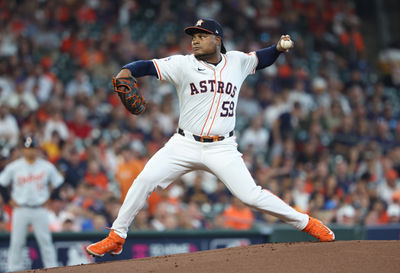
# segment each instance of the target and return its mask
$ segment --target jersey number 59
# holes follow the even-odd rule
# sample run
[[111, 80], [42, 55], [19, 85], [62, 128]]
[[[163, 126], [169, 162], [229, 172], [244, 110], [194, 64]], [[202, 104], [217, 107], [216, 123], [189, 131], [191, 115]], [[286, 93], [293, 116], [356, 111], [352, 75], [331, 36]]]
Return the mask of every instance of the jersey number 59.
[[234, 111], [235, 103], [232, 101], [224, 101], [222, 105], [222, 112], [220, 114], [221, 117], [232, 117], [234, 115]]

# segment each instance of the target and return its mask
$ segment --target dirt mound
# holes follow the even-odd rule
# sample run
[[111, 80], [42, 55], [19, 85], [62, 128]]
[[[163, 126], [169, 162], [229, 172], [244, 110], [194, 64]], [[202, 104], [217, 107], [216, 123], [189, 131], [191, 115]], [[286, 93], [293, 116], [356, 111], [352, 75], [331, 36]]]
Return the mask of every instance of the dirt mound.
[[75, 273], [88, 272], [105, 273], [118, 272], [151, 273], [219, 273], [227, 272], [232, 273], [278, 273], [299, 273], [312, 272], [335, 273], [339, 272], [352, 273], [364, 272], [379, 273], [400, 273], [400, 241], [338, 241], [330, 243], [307, 242], [293, 243], [273, 243], [231, 248], [148, 258], [74, 266], [37, 270], [21, 271], [27, 273], [43, 273]]

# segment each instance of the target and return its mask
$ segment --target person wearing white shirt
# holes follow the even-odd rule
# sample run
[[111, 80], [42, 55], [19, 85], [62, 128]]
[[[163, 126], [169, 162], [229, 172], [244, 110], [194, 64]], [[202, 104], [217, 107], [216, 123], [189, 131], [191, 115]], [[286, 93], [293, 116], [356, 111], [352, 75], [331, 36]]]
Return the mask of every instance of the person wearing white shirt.
[[20, 83], [16, 85], [16, 90], [10, 94], [9, 95], [6, 99], [6, 103], [7, 103], [9, 107], [14, 109], [16, 108], [21, 104], [25, 104], [30, 111], [34, 111], [38, 109], [39, 105], [38, 101], [32, 93], [27, 91], [25, 88], [25, 84], [24, 83]]
[[0, 103], [0, 141], [2, 144], [0, 148], [0, 153], [4, 156], [8, 156], [9, 150], [17, 145], [17, 141], [19, 136], [19, 130], [17, 122], [14, 116], [10, 114], [7, 105]]
[[66, 94], [73, 97], [80, 93], [81, 93], [87, 96], [93, 94], [93, 87], [89, 80], [89, 78], [85, 73], [85, 72], [81, 70], [76, 73], [75, 78], [68, 83], [66, 89]]
[[44, 133], [44, 140], [46, 141], [50, 141], [53, 133], [57, 132], [62, 140], [66, 140], [67, 139], [69, 135], [68, 128], [66, 124], [63, 119], [62, 114], [60, 111], [55, 111], [50, 117], [47, 121], [45, 126]]
[[250, 127], [246, 129], [241, 137], [240, 146], [241, 150], [246, 150], [251, 146], [253, 147], [254, 151], [264, 153], [268, 152], [267, 151], [268, 145], [268, 141], [270, 136], [268, 130], [263, 127], [263, 120], [261, 115], [255, 117], [252, 122]]
[[398, 179], [398, 175], [396, 171], [392, 169], [387, 171], [385, 175], [385, 179], [380, 182], [379, 183], [377, 189], [378, 197], [379, 197], [388, 204], [392, 204], [392, 198], [393, 194], [396, 190], [400, 192], [400, 180]]

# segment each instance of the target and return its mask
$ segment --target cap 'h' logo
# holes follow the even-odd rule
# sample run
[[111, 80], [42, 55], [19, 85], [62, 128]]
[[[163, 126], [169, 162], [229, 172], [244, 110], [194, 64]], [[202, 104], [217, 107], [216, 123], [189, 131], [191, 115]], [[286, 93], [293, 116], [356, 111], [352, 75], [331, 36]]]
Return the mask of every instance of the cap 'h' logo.
[[33, 141], [31, 137], [27, 137], [24, 144], [25, 147], [28, 148], [30, 147]]
[[196, 22], [196, 26], [201, 26], [204, 21], [201, 19]]

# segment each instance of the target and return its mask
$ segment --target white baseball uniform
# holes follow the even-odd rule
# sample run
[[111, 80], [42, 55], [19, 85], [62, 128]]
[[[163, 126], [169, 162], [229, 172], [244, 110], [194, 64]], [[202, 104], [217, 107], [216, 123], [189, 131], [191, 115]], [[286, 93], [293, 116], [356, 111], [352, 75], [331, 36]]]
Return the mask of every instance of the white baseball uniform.
[[[206, 170], [217, 176], [228, 188], [233, 194], [246, 204], [275, 216], [301, 230], [305, 228], [308, 222], [308, 216], [298, 212], [272, 193], [256, 185], [245, 165], [240, 153], [237, 149], [237, 144], [232, 132], [235, 126], [235, 112], [241, 86], [247, 76], [255, 72], [258, 62], [255, 52], [247, 54], [237, 51], [230, 51], [225, 54], [221, 54], [222, 60], [215, 66], [206, 62], [197, 60], [193, 55], [177, 55], [162, 59], [153, 59], [159, 79], [171, 82], [176, 88], [178, 95], [180, 112], [178, 133], [174, 134], [171, 138], [148, 162], [141, 174], [136, 178], [128, 192], [117, 218], [114, 222], [112, 228], [121, 238], [126, 238], [128, 228], [138, 212], [144, 205], [147, 198], [157, 186], [164, 188], [182, 175], [193, 170]], [[222, 136], [219, 141], [211, 142], [198, 142], [200, 136]]]
[[38, 157], [31, 165], [23, 157], [8, 164], [0, 175], [0, 185], [7, 187], [11, 184], [12, 189], [11, 196], [18, 206], [13, 210], [12, 223], [12, 227], [8, 260], [9, 271], [24, 270], [21, 257], [22, 249], [26, 243], [29, 225], [33, 226], [34, 235], [39, 246], [43, 263], [45, 267], [53, 267], [58, 266], [57, 262], [56, 253], [52, 241], [51, 234], [49, 228], [48, 211], [41, 206], [49, 199], [50, 193], [49, 186], [56, 188], [62, 184], [64, 179], [54, 166], [49, 162]]

